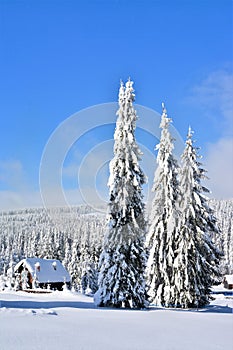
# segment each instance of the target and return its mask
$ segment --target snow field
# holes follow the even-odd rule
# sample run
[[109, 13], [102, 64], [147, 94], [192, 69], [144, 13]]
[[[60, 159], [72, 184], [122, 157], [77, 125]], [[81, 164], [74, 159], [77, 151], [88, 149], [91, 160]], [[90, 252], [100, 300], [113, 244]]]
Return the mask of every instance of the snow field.
[[55, 292], [50, 294], [40, 295], [17, 292], [1, 292], [0, 297], [1, 304], [0, 313], [0, 350], [7, 350], [65, 350], [178, 350], [221, 350], [227, 348], [231, 348], [233, 337], [232, 338], [233, 320], [232, 315], [233, 299], [227, 298], [219, 294], [209, 307], [198, 311], [194, 310], [167, 309], [152, 307], [148, 310], [137, 311], [133, 310], [121, 310], [101, 308], [96, 308], [91, 298], [76, 293], [66, 292]]

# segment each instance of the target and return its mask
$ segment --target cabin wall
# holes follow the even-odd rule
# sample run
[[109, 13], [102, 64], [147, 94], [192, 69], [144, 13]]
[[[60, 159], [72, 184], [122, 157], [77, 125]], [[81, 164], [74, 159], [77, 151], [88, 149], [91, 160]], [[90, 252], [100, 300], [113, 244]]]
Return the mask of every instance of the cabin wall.
[[[39, 288], [46, 289], [47, 289], [49, 284], [50, 287], [48, 287], [52, 290], [56, 290], [61, 291], [63, 290], [64, 282], [59, 282], [51, 283], [47, 282], [49, 283], [39, 283]], [[68, 283], [70, 282], [66, 283], [67, 287], [70, 288], [70, 283]]]

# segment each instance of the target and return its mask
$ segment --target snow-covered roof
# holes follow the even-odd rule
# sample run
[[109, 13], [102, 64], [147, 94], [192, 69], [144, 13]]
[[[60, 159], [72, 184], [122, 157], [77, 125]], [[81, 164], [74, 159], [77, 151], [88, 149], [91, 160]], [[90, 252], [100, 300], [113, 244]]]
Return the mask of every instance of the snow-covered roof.
[[224, 276], [226, 281], [227, 281], [228, 284], [233, 284], [233, 274], [229, 275], [226, 275]]
[[55, 259], [30, 258], [27, 258], [22, 260], [15, 266], [14, 270], [17, 271], [20, 266], [24, 265], [32, 275], [33, 278], [36, 274], [36, 276], [39, 283], [56, 282], [70, 282], [70, 276], [60, 261]]

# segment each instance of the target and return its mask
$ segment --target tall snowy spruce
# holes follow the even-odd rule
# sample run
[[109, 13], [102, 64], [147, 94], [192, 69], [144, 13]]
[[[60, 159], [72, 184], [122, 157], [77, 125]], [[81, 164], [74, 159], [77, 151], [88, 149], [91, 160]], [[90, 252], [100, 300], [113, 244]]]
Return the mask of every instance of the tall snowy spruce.
[[202, 169], [201, 164], [197, 159], [200, 158], [197, 153], [197, 149], [193, 145], [191, 128], [189, 128], [185, 149], [182, 158], [182, 166], [180, 182], [182, 197], [180, 205], [182, 213], [182, 224], [179, 237], [178, 248], [174, 264], [176, 280], [175, 282], [178, 287], [178, 291], [176, 301], [178, 306], [185, 307], [203, 306], [208, 303], [210, 296], [210, 288], [216, 281], [219, 276], [219, 265], [220, 253], [214, 245], [210, 238], [213, 234], [217, 236], [219, 233], [216, 224], [216, 220], [211, 209], [208, 204], [208, 198], [203, 194], [210, 191], [201, 185], [201, 180], [206, 178], [204, 169]]
[[149, 256], [147, 264], [147, 274], [148, 292], [151, 303], [166, 306], [172, 306], [176, 305], [177, 286], [175, 282], [174, 265], [173, 267], [177, 244], [177, 240], [179, 235], [180, 219], [180, 213], [178, 205], [180, 198], [180, 194], [178, 178], [178, 165], [176, 160], [173, 155], [174, 143], [169, 128], [171, 120], [168, 116], [164, 104], [162, 104], [162, 113], [160, 126], [161, 130], [161, 135], [160, 142], [156, 148], [158, 150], [157, 159], [158, 166], [155, 173], [154, 184], [152, 189], [155, 193], [152, 205], [150, 217], [150, 226], [146, 241], [146, 246], [149, 252]]
[[95, 303], [99, 306], [135, 308], [142, 308], [147, 305], [145, 287], [145, 279], [146, 255], [144, 251], [144, 244], [146, 225], [144, 217], [144, 207], [142, 191], [142, 187], [146, 179], [139, 165], [141, 153], [137, 145], [135, 138], [135, 132], [137, 116], [133, 105], [134, 97], [133, 82], [129, 80], [124, 88], [122, 82], [119, 91], [119, 108], [117, 113], [118, 117], [114, 137], [115, 142], [114, 147], [114, 157], [110, 163], [110, 175], [108, 185], [109, 186], [110, 198], [108, 209], [108, 229], [104, 239], [103, 250], [100, 259], [99, 289], [95, 295]]

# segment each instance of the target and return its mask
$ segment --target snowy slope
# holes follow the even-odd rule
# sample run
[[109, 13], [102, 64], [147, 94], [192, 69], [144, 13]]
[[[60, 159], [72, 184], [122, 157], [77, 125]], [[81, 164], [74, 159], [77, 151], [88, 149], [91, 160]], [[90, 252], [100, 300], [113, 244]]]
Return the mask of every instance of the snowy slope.
[[231, 349], [233, 337], [232, 338], [233, 322], [232, 314], [233, 298], [217, 294], [217, 299], [208, 307], [202, 310], [175, 310], [152, 308], [148, 311], [120, 310], [114, 310], [95, 307], [91, 298], [79, 294], [66, 291], [40, 295], [21, 292], [0, 292], [0, 350], [7, 350], [82, 350], [188, 350], [214, 350]]

